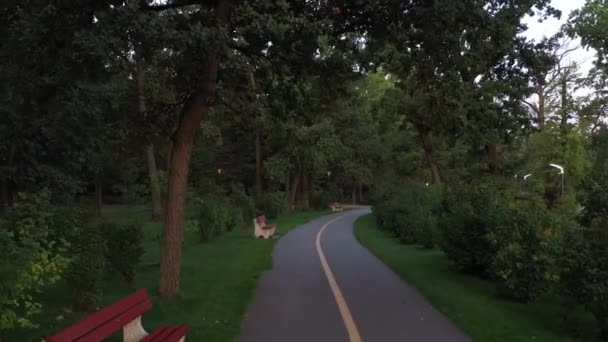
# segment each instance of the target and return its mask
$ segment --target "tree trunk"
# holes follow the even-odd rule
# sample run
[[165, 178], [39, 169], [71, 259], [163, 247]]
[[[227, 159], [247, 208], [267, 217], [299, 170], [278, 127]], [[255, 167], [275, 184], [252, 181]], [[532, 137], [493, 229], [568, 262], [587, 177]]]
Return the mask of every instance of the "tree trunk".
[[419, 135], [421, 142], [425, 155], [426, 160], [430, 169], [433, 179], [434, 184], [441, 184], [441, 179], [440, 170], [438, 165], [434, 157], [434, 153], [432, 145], [428, 131], [423, 130], [418, 128]]
[[153, 220], [158, 220], [162, 219], [163, 213], [163, 208], [160, 185], [159, 183], [153, 143], [147, 146], [146, 150], [148, 169], [150, 181], [150, 185], [152, 201], [153, 215]]
[[308, 176], [306, 172], [302, 171], [301, 176], [301, 205], [304, 210], [308, 210], [310, 207], [309, 196], [310, 190], [310, 186]]
[[[161, 220], [163, 211], [162, 208], [162, 203], [155, 156], [153, 144], [149, 144], [146, 148], [146, 152], [147, 164], [150, 181], [150, 188], [152, 200], [153, 218], [155, 220]], [[143, 118], [146, 114], [145, 90], [144, 67], [140, 48], [136, 48], [136, 80], [138, 96], [138, 114]]]
[[[561, 99], [561, 114], [560, 127], [560, 131], [563, 138], [567, 134], [568, 114], [568, 90], [567, 74], [564, 74], [561, 83], [560, 95]], [[565, 138], [562, 143], [565, 145]]]
[[[167, 209], [167, 186], [165, 183], [165, 186], [161, 187], [160, 186], [162, 203], [163, 213], [163, 218], [166, 213]], [[169, 170], [170, 169], [170, 165], [171, 155], [172, 145], [173, 145], [171, 141], [167, 144], [167, 149], [165, 159], [166, 157], [165, 164], [165, 170]]]
[[308, 187], [308, 197], [309, 207], [312, 208], [313, 206], [311, 203], [312, 199], [315, 198], [316, 194], [316, 189], [315, 189], [313, 177], [311, 175], [307, 175], [308, 179], [307, 181]]
[[[14, 161], [16, 150], [15, 145], [11, 144], [9, 151], [8, 158], [6, 166], [8, 173], [7, 177], [1, 182], [0, 187], [0, 199], [2, 206], [7, 207], [11, 206], [13, 201], [14, 181], [14, 173], [15, 173], [13, 169], [14, 165]], [[11, 188], [9, 184], [13, 185]]]
[[543, 130], [545, 122], [545, 89], [544, 85], [540, 85], [540, 89], [538, 92], [539, 100], [538, 111], [537, 116], [538, 114], [538, 120], [539, 130]]
[[101, 173], [97, 173], [95, 176], [94, 184], [95, 188], [95, 204], [98, 217], [99, 216], [101, 216], [101, 212], [103, 204], [103, 195], [102, 182]]
[[290, 171], [288, 170], [286, 174], [285, 185], [285, 198], [286, 208], [288, 212], [291, 211], [291, 202], [290, 179]]
[[358, 195], [359, 203], [363, 203], [363, 189], [362, 182], [358, 182]]
[[[261, 138], [260, 129], [255, 121], [257, 118], [257, 109], [253, 114], [254, 118], [255, 136], [255, 176], [255, 194], [257, 198], [261, 197], [263, 189], [262, 188], [262, 143]], [[256, 85], [253, 71], [249, 75], [249, 79], [251, 91], [251, 100], [256, 101], [255, 91], [256, 93]]]
[[[200, 87], [189, 99], [182, 111], [180, 121], [173, 141], [168, 179], [167, 203], [161, 250], [159, 293], [162, 298], [175, 298], [179, 293], [182, 250], [184, 211], [190, 160], [196, 134], [203, 119], [216, 98], [216, 91], [219, 66], [219, 57], [211, 51], [207, 57], [207, 63]], [[216, 0], [215, 5], [215, 23], [217, 27], [224, 27], [228, 18], [229, 6], [229, 0]]]
[[8, 188], [7, 181], [0, 181], [0, 209], [5, 208], [9, 206], [8, 192]]
[[171, 158], [172, 148], [172, 141], [170, 140], [167, 145], [166, 155], [165, 158], [165, 169], [169, 171]]
[[425, 152], [427, 162], [429, 165], [432, 174], [433, 182], [436, 184], [440, 184], [441, 182], [440, 170], [434, 158], [433, 154], [428, 151]]
[[499, 175], [500, 173], [500, 169], [498, 163], [498, 155], [497, 148], [496, 144], [492, 143], [488, 143], [486, 146], [486, 151], [488, 158], [488, 164], [489, 170], [492, 175]]
[[191, 110], [185, 115], [172, 149], [173, 150], [168, 179], [168, 185], [167, 202], [161, 252], [161, 268], [159, 292], [162, 297], [171, 298], [176, 296], [179, 292], [183, 233], [183, 215], [187, 186], [190, 159], [195, 135], [203, 115], [209, 108], [205, 106], [195, 111]]
[[259, 198], [261, 197], [263, 189], [262, 188], [262, 149], [261, 138], [259, 133], [256, 129], [255, 142], [255, 146], [256, 168], [256, 186], [255, 184], [256, 192], [256, 197]]
[[356, 191], [356, 183], [354, 183], [352, 189], [351, 196], [352, 200], [352, 204], [355, 205], [357, 204]]
[[289, 211], [293, 210], [293, 208], [296, 202], [296, 198], [299, 190], [300, 177], [299, 176], [300, 172], [298, 169], [298, 171], [294, 177], [293, 176], [292, 182], [290, 188], [291, 192], [290, 196]]

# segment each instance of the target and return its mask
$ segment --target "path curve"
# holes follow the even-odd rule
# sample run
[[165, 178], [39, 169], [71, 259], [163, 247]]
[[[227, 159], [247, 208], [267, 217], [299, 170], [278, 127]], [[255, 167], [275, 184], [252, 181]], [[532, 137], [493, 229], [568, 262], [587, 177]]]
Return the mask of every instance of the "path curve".
[[[273, 268], [261, 276], [253, 299], [249, 306], [238, 341], [243, 342], [257, 341], [272, 342], [326, 342], [355, 341], [348, 320], [343, 319], [345, 309], [338, 306], [334, 290], [330, 285], [319, 254], [323, 255], [347, 308], [360, 340], [366, 342], [388, 342], [405, 341], [410, 342], [473, 341], [447, 318], [431, 306], [419, 292], [404, 282], [384, 264], [358, 243], [353, 233], [353, 224], [359, 216], [369, 213], [369, 209], [365, 208], [323, 217], [300, 226], [279, 240], [273, 253]], [[318, 235], [321, 253], [314, 244]]]

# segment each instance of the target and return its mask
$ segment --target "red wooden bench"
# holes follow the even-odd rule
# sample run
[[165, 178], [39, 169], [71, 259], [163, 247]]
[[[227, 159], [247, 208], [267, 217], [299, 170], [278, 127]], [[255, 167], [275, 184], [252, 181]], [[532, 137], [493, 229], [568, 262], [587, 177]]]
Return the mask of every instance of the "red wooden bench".
[[254, 219], [254, 236], [257, 238], [261, 236], [267, 239], [271, 236], [274, 235], [276, 229], [276, 225], [275, 224], [269, 225], [266, 224], [266, 215], [262, 215], [255, 218]]
[[141, 316], [152, 308], [153, 305], [145, 288], [135, 293], [94, 313], [94, 314], [82, 320], [60, 332], [47, 338], [45, 342], [97, 342], [102, 341], [115, 333], [122, 328], [123, 332], [123, 340], [126, 342], [181, 342], [185, 341], [185, 336], [191, 328], [187, 325], [163, 326], [159, 327], [149, 334], [143, 328], [141, 324]]

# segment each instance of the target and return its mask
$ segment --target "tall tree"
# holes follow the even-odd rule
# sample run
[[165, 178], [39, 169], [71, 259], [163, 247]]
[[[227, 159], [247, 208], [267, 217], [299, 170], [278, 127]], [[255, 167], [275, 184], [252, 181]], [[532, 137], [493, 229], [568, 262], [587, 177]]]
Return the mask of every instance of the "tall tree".
[[[187, 187], [189, 165], [195, 137], [201, 122], [215, 101], [217, 93], [217, 83], [222, 51], [221, 47], [226, 43], [225, 39], [217, 42], [215, 48], [207, 52], [205, 63], [199, 85], [195, 91], [190, 95], [182, 110], [179, 121], [173, 140], [169, 170], [165, 222], [161, 247], [161, 260], [159, 292], [161, 296], [168, 298], [175, 297], [179, 294], [184, 214], [184, 209]], [[213, 5], [213, 29], [219, 37], [225, 36], [229, 18], [230, 0], [217, 0]]]

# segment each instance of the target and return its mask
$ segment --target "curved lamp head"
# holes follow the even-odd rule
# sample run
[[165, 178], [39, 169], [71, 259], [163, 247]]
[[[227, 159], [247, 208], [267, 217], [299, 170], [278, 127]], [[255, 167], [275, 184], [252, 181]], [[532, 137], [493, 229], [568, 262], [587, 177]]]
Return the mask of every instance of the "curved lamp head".
[[551, 166], [560, 170], [560, 174], [564, 174], [564, 167], [561, 166], [556, 164], [548, 164]]
[[524, 176], [523, 179], [525, 180], [533, 174], [528, 174]]

